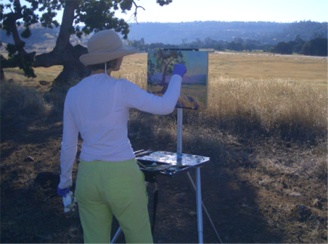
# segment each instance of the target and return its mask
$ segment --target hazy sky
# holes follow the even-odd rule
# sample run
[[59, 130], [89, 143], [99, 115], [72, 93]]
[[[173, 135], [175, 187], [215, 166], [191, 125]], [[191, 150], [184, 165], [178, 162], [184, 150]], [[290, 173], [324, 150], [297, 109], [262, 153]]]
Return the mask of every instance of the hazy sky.
[[[217, 21], [260, 21], [283, 22], [292, 22], [308, 20], [320, 22], [328, 22], [328, 0], [175, 0], [167, 6], [162, 7], [156, 3], [156, 0], [135, 0], [137, 4], [143, 6], [145, 10], [139, 9], [137, 18], [138, 22], [177, 22], [206, 21], [210, 20]], [[132, 12], [125, 14], [115, 14], [129, 22], [135, 22], [132, 17]], [[2, 2], [8, 2], [8, 0]], [[20, 2], [26, 2], [23, 0]], [[59, 17], [61, 21], [61, 15]]]
[[[169, 5], [161, 7], [160, 5], [156, 4], [156, 0], [137, 0], [136, 2], [145, 8], [145, 11], [139, 8], [138, 15], [138, 22], [178, 22], [201, 21], [213, 20], [216, 21], [261, 21], [284, 22], [291, 22], [307, 20], [322, 22], [328, 22], [328, 0], [174, 0]], [[131, 22], [131, 14], [125, 14], [123, 18]]]

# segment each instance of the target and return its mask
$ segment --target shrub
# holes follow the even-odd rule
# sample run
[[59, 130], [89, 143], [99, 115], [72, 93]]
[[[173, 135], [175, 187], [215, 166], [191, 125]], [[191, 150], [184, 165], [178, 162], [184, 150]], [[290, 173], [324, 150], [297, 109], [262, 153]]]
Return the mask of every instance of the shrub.
[[1, 125], [2, 129], [7, 128], [19, 128], [27, 126], [35, 121], [42, 121], [47, 115], [50, 110], [50, 106], [45, 102], [40, 93], [35, 90], [34, 88], [18, 85], [13, 82], [5, 81], [0, 84], [0, 89], [1, 103], [0, 107], [1, 111], [0, 115], [1, 121]]

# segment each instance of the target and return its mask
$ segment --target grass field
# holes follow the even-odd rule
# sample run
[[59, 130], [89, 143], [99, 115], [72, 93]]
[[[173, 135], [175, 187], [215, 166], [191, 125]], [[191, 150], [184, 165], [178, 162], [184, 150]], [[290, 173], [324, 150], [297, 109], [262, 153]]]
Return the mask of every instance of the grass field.
[[[284, 56], [261, 53], [209, 53], [208, 105], [206, 109], [196, 110], [183, 109], [183, 153], [209, 156], [212, 162], [207, 166], [202, 167], [203, 200], [224, 243], [327, 243], [327, 58], [296, 56]], [[1, 243], [78, 243], [83, 242], [82, 232], [77, 213], [63, 216], [62, 202], [55, 192], [60, 171], [59, 164], [62, 129], [62, 108], [65, 95], [63, 91], [50, 91], [52, 81], [61, 70], [60, 66], [36, 69], [37, 79], [26, 79], [18, 69], [5, 69], [5, 75], [8, 81], [0, 83], [1, 111]], [[196, 219], [193, 190], [182, 175], [174, 177], [159, 177], [160, 193], [154, 243], [192, 243], [197, 240]], [[176, 113], [166, 116], [156, 116], [131, 110], [129, 124], [129, 137], [135, 150], [143, 149], [175, 151], [177, 134]], [[125, 57], [121, 71], [114, 76], [127, 78], [146, 89], [146, 76], [147, 54], [143, 53]], [[206, 243], [217, 243], [218, 240], [204, 215], [204, 235]]]
[[[294, 55], [277, 55], [261, 53], [257, 54], [247, 53], [209, 53], [209, 72], [210, 82], [212, 77], [222, 76], [228, 78], [232, 78], [242, 80], [246, 80], [281, 79], [292, 80], [302, 82], [309, 82], [323, 85], [323, 88], [327, 88], [327, 58], [321, 57], [302, 56]], [[123, 68], [119, 73], [119, 74], [139, 72], [137, 70], [145, 72], [147, 67], [147, 54], [135, 54], [137, 55], [128, 56], [124, 59]]]
[[[223, 126], [229, 125], [242, 130], [248, 130], [254, 128], [259, 128], [265, 132], [269, 132], [278, 130], [288, 137], [297, 137], [305, 131], [309, 133], [325, 133], [327, 126], [327, 58], [300, 56], [286, 56], [267, 54], [229, 53], [210, 53], [209, 58], [208, 105], [206, 110], [198, 113], [203, 117], [200, 121], [204, 122], [204, 117], [208, 118], [206, 123], [212, 124], [218, 123]], [[126, 77], [145, 89], [146, 83], [146, 53], [125, 57], [122, 70], [115, 74], [118, 77]], [[193, 118], [194, 124], [197, 116], [193, 112]]]
[[[197, 112], [187, 112], [187, 116], [192, 116], [193, 124], [201, 123], [212, 124], [225, 128], [230, 127], [239, 131], [259, 130], [263, 133], [279, 132], [288, 137], [314, 137], [321, 133], [326, 133], [327, 125], [327, 58], [294, 55], [286, 56], [261, 53], [222, 53], [209, 53], [209, 68], [207, 109], [203, 109]], [[124, 77], [146, 89], [147, 53], [141, 53], [125, 57], [121, 70], [112, 74], [116, 77]], [[51, 85], [51, 82], [61, 70], [60, 65], [49, 68], [36, 68], [37, 79], [25, 79], [17, 69], [9, 69], [5, 71], [6, 79], [12, 79], [18, 84], [36, 87], [41, 91], [47, 91]], [[47, 81], [46, 85], [41, 85], [39, 81]]]
[[[210, 78], [220, 76], [244, 80], [247, 79], [255, 80], [272, 79], [280, 79], [291, 80], [308, 83], [322, 85], [323, 90], [327, 88], [327, 58], [323, 57], [318, 57], [294, 55], [278, 55], [262, 53], [255, 54], [251, 53], [229, 53], [222, 52], [218, 53], [209, 53], [209, 74]], [[141, 74], [145, 75], [147, 67], [147, 53], [141, 53], [125, 57], [121, 71], [118, 72], [118, 75], [126, 76], [127, 73], [136, 75]], [[37, 68], [36, 73], [38, 77], [34, 79], [26, 79], [22, 76], [22, 72], [17, 69], [5, 69], [7, 79], [14, 79], [28, 81], [32, 82], [41, 80], [52, 81], [62, 69], [61, 66], [53, 66], [49, 68]]]

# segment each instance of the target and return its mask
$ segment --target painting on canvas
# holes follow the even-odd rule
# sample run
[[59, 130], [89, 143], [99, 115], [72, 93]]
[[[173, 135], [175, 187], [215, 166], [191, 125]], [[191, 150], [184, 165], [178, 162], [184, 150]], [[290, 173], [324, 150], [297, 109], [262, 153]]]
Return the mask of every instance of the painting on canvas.
[[184, 63], [188, 72], [183, 76], [181, 94], [176, 106], [177, 108], [198, 109], [205, 108], [207, 103], [207, 92], [208, 70], [208, 52], [204, 51], [179, 49], [156, 49], [148, 52], [147, 79], [147, 87], [149, 92], [158, 95], [163, 95], [167, 88], [172, 74], [174, 63]]

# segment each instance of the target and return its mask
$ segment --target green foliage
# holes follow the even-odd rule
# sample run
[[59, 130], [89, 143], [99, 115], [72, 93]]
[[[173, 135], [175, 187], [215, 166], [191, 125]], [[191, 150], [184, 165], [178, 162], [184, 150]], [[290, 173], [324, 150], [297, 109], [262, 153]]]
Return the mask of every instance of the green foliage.
[[272, 52], [276, 53], [285, 54], [292, 54], [292, 45], [293, 44], [284, 42], [280, 42], [275, 46], [273, 47]]
[[[120, 8], [123, 12], [131, 9], [132, 5], [132, 1], [117, 1], [107, 0], [101, 1], [91, 0], [87, 0], [80, 3], [76, 10], [76, 17], [74, 21], [75, 29], [74, 27], [74, 32], [79, 38], [84, 34], [89, 34], [94, 31], [98, 31], [104, 29], [115, 29], [115, 31], [122, 33], [126, 39], [129, 32], [129, 27], [127, 23], [123, 20], [115, 17], [115, 11], [118, 11]], [[80, 23], [85, 23], [81, 29], [79, 26]]]
[[327, 48], [328, 42], [327, 38], [317, 38], [305, 43], [302, 48], [302, 53], [306, 55], [324, 56], [328, 56], [327, 53]]
[[131, 10], [133, 2], [132, 0], [124, 0], [126, 1], [122, 1], [120, 4], [121, 9], [125, 11], [126, 10]]
[[13, 57], [17, 50], [16, 46], [12, 44], [7, 44], [7, 48], [8, 54], [9, 57]]
[[299, 54], [321, 56], [327, 56], [327, 45], [328, 43], [326, 38], [316, 38], [307, 42], [303, 40], [298, 37], [294, 41], [286, 42], [280, 42], [275, 45], [264, 45], [260, 41], [252, 40], [244, 40], [240, 38], [235, 39], [231, 42], [222, 41], [218, 41], [208, 38], [203, 41], [199, 40], [187, 43], [187, 42], [177, 45], [169, 45], [161, 43], [155, 43], [149, 44], [145, 43], [144, 39], [134, 41], [130, 41], [130, 45], [131, 45], [139, 49], [139, 50], [146, 51], [159, 48], [164, 49], [171, 49], [197, 48], [201, 48], [219, 50], [230, 50], [239, 52], [242, 51], [255, 51], [259, 50], [268, 51], [275, 53], [284, 54], [291, 54], [295, 53]]
[[157, 0], [157, 3], [161, 6], [167, 5], [171, 3], [173, 1], [171, 0]]
[[21, 36], [24, 38], [27, 38], [31, 36], [31, 32], [30, 28], [27, 27], [26, 29], [21, 32]]
[[[75, 55], [68, 54], [74, 51], [69, 37], [74, 34], [79, 38], [90, 33], [105, 29], [113, 29], [117, 32], [121, 33], [126, 40], [129, 32], [129, 25], [122, 19], [116, 17], [115, 12], [120, 10], [123, 12], [134, 10], [134, 15], [137, 16], [137, 9], [144, 7], [137, 5], [135, 0], [59, 0], [48, 1], [40, 0], [26, 0], [23, 5], [20, 1], [11, 0], [8, 4], [0, 4], [0, 25], [1, 29], [5, 30], [7, 35], [12, 35], [17, 53], [11, 53], [10, 56], [15, 56], [15, 58], [8, 61], [4, 59], [5, 64], [4, 67], [9, 67], [8, 64], [12, 67], [19, 67], [24, 70], [26, 76], [31, 77], [35, 77], [32, 66], [43, 66], [48, 67], [54, 65], [64, 65], [63, 74], [61, 77], [70, 78], [66, 72], [68, 65], [71, 69], [71, 63], [78, 63], [72, 66], [76, 68], [75, 73], [82, 77], [85, 72], [81, 71], [81, 64], [77, 58], [86, 51], [79, 48], [80, 52]], [[20, 38], [29, 38], [32, 34], [30, 27], [34, 24], [39, 23], [44, 27], [51, 28], [60, 26], [55, 19], [57, 12], [65, 7], [63, 14], [62, 23], [58, 36], [58, 40], [52, 52], [45, 54], [41, 54], [31, 59], [31, 55], [28, 54], [24, 48], [25, 43]], [[161, 5], [169, 4], [173, 0], [156, 1]], [[71, 60], [63, 56], [65, 55], [71, 57]], [[41, 55], [43, 57], [38, 59]]]
[[300, 54], [316, 56], [327, 56], [327, 48], [328, 42], [327, 38], [316, 38], [305, 43], [303, 40], [297, 39], [295, 41], [286, 43], [287, 42], [281, 42], [272, 48], [272, 52], [276, 53], [285, 54], [299, 53]]

